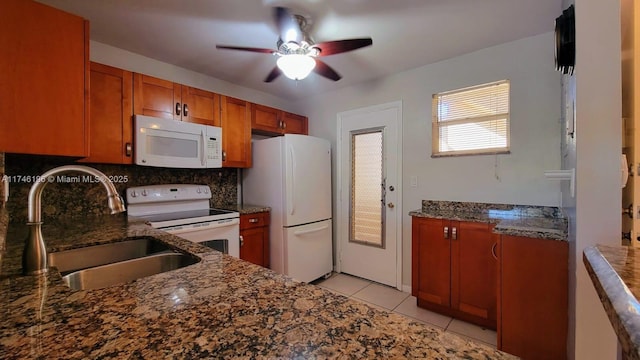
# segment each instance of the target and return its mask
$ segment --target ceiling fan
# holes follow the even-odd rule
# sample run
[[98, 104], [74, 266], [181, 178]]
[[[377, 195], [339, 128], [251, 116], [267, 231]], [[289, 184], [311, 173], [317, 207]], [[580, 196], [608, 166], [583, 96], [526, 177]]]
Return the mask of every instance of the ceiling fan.
[[234, 46], [216, 45], [216, 49], [224, 49], [273, 54], [278, 57], [277, 64], [264, 80], [266, 82], [271, 82], [282, 74], [291, 79], [296, 80], [304, 79], [312, 71], [335, 82], [342, 78], [333, 68], [317, 58], [350, 51], [372, 45], [372, 38], [366, 38], [348, 39], [316, 43], [312, 39], [308, 33], [306, 18], [300, 15], [292, 15], [288, 9], [283, 7], [275, 7], [273, 11], [279, 34], [279, 38], [277, 42], [277, 50]]

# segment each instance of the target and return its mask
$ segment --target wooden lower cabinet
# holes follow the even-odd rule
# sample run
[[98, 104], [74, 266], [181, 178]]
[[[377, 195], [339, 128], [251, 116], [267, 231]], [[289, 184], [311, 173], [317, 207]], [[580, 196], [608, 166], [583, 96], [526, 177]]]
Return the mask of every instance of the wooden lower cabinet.
[[449, 220], [414, 217], [412, 221], [412, 295], [417, 297], [418, 306], [490, 328], [496, 329], [497, 307], [497, 259], [494, 255], [499, 236], [492, 233], [492, 225], [485, 223], [454, 221]]
[[499, 282], [498, 309], [499, 313], [498, 326], [498, 349], [528, 359], [567, 359], [568, 309], [568, 243], [563, 241], [502, 235], [499, 247]]
[[244, 214], [240, 215], [240, 233], [241, 239], [240, 254], [240, 258], [258, 265], [268, 268], [270, 267], [269, 227], [270, 219], [270, 212], [261, 212], [253, 214]]

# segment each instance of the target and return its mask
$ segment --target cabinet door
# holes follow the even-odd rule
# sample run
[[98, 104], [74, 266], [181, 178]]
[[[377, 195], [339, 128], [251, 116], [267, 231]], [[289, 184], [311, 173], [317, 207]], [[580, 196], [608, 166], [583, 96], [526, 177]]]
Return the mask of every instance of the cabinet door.
[[182, 112], [181, 91], [181, 85], [165, 80], [137, 73], [134, 76], [134, 114], [144, 115], [168, 119], [180, 120]]
[[213, 126], [220, 126], [219, 95], [211, 92], [186, 86], [181, 86], [182, 104], [182, 120], [195, 123]]
[[470, 222], [455, 222], [451, 222], [451, 241], [452, 245], [451, 266], [452, 270], [451, 279], [452, 297], [451, 308], [479, 319], [475, 322], [492, 328], [496, 328], [497, 294], [497, 259], [494, 255], [499, 236], [492, 232], [492, 225], [486, 223]]
[[292, 134], [299, 134], [308, 135], [308, 118], [304, 116], [294, 114], [286, 112], [282, 112], [282, 119], [283, 129], [285, 133]]
[[568, 307], [568, 243], [563, 241], [540, 239], [503, 235], [500, 240], [500, 310], [500, 325], [498, 329], [498, 348], [502, 350], [527, 359], [567, 359]]
[[451, 270], [450, 258], [451, 244], [448, 234], [450, 224], [449, 220], [434, 219], [414, 217], [412, 221], [412, 294], [418, 298], [418, 305], [423, 306], [430, 304], [448, 308], [451, 302], [450, 282]]
[[281, 111], [277, 109], [257, 104], [252, 104], [251, 119], [251, 129], [256, 132], [260, 133], [275, 134], [275, 135], [283, 133], [281, 122]]
[[269, 252], [264, 250], [266, 245], [268, 248], [268, 235], [266, 235], [265, 228], [254, 228], [243, 230], [241, 233], [243, 240], [240, 249], [240, 258], [242, 259], [264, 267], [268, 267], [268, 263], [265, 263], [265, 253]]
[[79, 17], [33, 1], [15, 0], [2, 0], [0, 4], [0, 47], [3, 51], [0, 57], [0, 112], [0, 151], [18, 153], [84, 157], [88, 155], [89, 79], [89, 24]]
[[81, 160], [83, 162], [101, 163], [132, 164], [133, 160], [132, 153], [132, 117], [133, 113], [132, 104], [132, 72], [92, 62], [91, 67], [91, 73], [90, 104], [91, 108], [90, 121], [90, 156]]
[[225, 96], [220, 96], [222, 114], [221, 119], [223, 151], [223, 167], [247, 168], [251, 167], [251, 107], [249, 102]]

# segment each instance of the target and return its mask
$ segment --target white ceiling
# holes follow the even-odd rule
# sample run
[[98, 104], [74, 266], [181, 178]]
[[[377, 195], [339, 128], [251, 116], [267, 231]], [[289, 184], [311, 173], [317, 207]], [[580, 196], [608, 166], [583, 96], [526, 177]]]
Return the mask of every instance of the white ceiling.
[[[295, 99], [333, 90], [439, 61], [498, 44], [552, 31], [555, 18], [561, 14], [561, 0], [278, 0], [37, 0], [43, 3], [77, 14], [91, 21], [91, 39], [246, 87], [266, 92], [286, 99]], [[271, 12], [271, 6], [287, 6], [295, 13], [310, 17], [312, 24], [311, 34], [316, 42], [365, 37], [373, 38], [373, 46], [344, 53], [321, 58], [343, 76], [337, 83], [315, 74], [297, 83], [282, 76], [271, 83], [263, 83], [264, 79], [275, 65], [276, 57], [266, 54], [215, 49], [216, 44], [275, 49], [278, 36]]]

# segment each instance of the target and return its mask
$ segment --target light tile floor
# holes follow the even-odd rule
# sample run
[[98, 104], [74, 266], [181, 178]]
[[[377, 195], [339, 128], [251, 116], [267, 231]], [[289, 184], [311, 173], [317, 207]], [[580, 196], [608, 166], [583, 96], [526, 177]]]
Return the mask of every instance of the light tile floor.
[[355, 300], [363, 302], [383, 310], [390, 311], [403, 315], [415, 321], [422, 322], [449, 332], [484, 343], [495, 348], [497, 343], [497, 336], [495, 331], [487, 329], [427, 310], [417, 307], [416, 298], [407, 293], [399, 291], [393, 288], [347, 274], [333, 274], [330, 278], [318, 280], [313, 283], [335, 293], [347, 296]]

